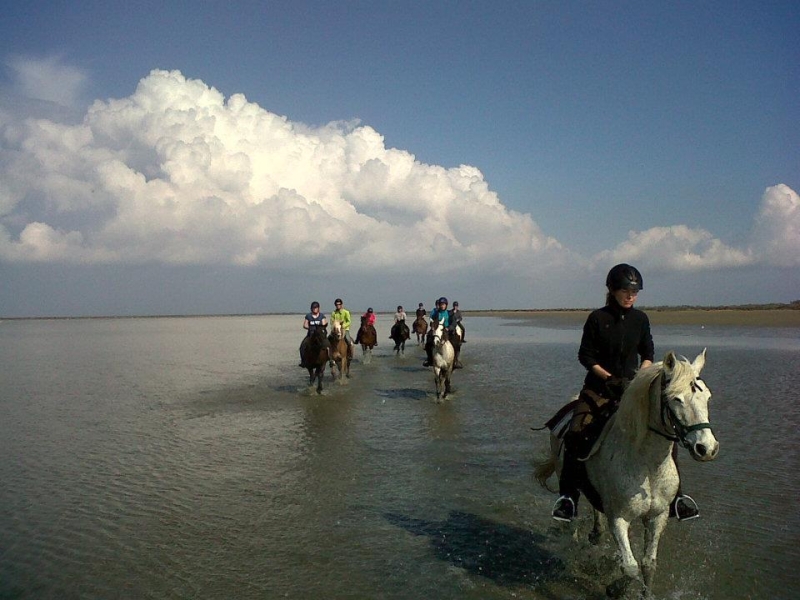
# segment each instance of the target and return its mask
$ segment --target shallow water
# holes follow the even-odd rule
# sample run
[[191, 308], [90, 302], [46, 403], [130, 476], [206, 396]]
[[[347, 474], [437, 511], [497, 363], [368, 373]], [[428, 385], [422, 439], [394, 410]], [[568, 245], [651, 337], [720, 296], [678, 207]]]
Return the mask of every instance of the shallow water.
[[[532, 462], [546, 446], [546, 435], [529, 430], [543, 423], [579, 386], [583, 372], [576, 359], [580, 328], [484, 317], [469, 319], [463, 369], [454, 374], [454, 395], [437, 404], [430, 371], [421, 367], [424, 352], [412, 342], [400, 358], [390, 352], [388, 316], [379, 321], [380, 343], [368, 365], [359, 354], [346, 386], [327, 380], [321, 397], [308, 388], [306, 372], [297, 367], [301, 317], [253, 317], [0, 321], [0, 452], [0, 598], [530, 598], [601, 598], [614, 570], [612, 541], [593, 549], [584, 540], [591, 521], [584, 509], [575, 536], [548, 516], [554, 497], [532, 480]], [[700, 503], [703, 518], [687, 523], [670, 523], [661, 545], [656, 597], [673, 599], [790, 598], [800, 587], [799, 520], [794, 501], [800, 487], [795, 433], [800, 422], [796, 391], [800, 382], [800, 348], [795, 329], [655, 327], [658, 354], [671, 350], [692, 357], [709, 347], [705, 378], [714, 393], [710, 416], [722, 450], [716, 462], [700, 464], [681, 454], [685, 489]]]

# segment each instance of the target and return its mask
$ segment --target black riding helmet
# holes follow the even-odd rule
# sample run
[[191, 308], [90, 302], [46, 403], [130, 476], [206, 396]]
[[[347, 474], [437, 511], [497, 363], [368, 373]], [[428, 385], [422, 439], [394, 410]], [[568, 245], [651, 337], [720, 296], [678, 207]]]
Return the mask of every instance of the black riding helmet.
[[442, 304], [442, 303], [446, 305], [448, 304], [448, 301], [446, 297], [440, 297], [437, 302], [437, 304]]
[[615, 266], [609, 271], [606, 281], [606, 285], [610, 291], [614, 292], [620, 290], [632, 290], [639, 291], [643, 290], [643, 280], [639, 271], [634, 266], [622, 263]]
[[313, 301], [310, 306], [311, 311], [312, 310], [315, 308], [319, 308], [320, 306], [319, 302], [315, 301]]

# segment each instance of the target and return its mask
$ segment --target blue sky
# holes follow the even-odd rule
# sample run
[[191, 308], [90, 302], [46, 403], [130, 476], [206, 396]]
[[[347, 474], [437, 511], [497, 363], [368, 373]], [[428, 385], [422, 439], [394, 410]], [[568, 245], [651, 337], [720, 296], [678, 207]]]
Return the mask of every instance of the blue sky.
[[339, 2], [138, 2], [27, 2], [5, 7], [0, 27], [0, 249], [0, 316], [211, 313], [305, 310], [311, 299], [344, 296], [353, 307], [427, 304], [439, 294], [454, 296], [466, 308], [587, 307], [602, 303], [604, 274], [615, 262], [633, 262], [644, 272], [646, 286], [640, 304], [726, 304], [800, 299], [800, 62], [796, 41], [800, 9], [792, 2]]

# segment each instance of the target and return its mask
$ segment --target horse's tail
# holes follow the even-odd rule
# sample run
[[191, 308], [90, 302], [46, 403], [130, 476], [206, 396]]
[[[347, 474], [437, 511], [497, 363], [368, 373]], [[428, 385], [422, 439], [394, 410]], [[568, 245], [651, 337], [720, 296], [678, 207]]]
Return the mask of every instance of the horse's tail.
[[551, 451], [548, 455], [538, 460], [534, 461], [534, 476], [541, 486], [552, 492], [555, 490], [550, 489], [547, 482], [552, 475], [556, 472], [557, 458]]

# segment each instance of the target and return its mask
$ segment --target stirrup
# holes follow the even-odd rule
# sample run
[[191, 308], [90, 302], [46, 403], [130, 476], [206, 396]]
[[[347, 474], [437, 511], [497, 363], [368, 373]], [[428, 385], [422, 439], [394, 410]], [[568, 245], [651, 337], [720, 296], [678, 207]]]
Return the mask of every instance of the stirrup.
[[556, 520], [566, 522], [570, 522], [576, 515], [576, 507], [572, 498], [566, 495], [562, 495], [557, 499], [552, 512], [552, 517]]
[[694, 519], [699, 517], [699, 509], [697, 504], [691, 496], [683, 494], [676, 497], [672, 504], [670, 512], [676, 517], [678, 521], [682, 521]]

